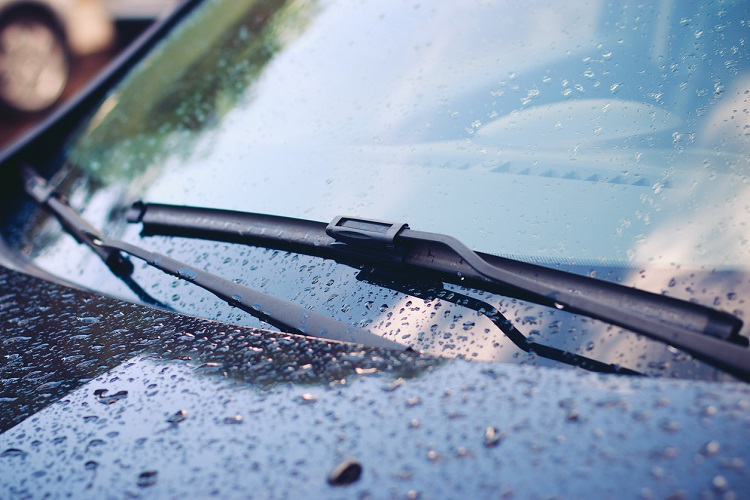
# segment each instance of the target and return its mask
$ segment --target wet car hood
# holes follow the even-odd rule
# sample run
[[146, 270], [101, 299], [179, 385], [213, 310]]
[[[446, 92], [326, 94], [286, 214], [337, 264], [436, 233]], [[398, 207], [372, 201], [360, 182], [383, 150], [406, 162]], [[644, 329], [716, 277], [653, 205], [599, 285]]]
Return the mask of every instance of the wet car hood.
[[[0, 451], [0, 492], [2, 497], [57, 495], [87, 496], [130, 495], [207, 497], [290, 496], [302, 490], [314, 496], [374, 495], [464, 497], [506, 494], [524, 497], [641, 495], [661, 497], [689, 492], [748, 494], [750, 490], [747, 467], [750, 454], [742, 439], [750, 426], [750, 387], [741, 383], [715, 383], [597, 375], [586, 372], [444, 359], [325, 342], [202, 319], [128, 303], [51, 283], [1, 268], [0, 315], [5, 326], [0, 336], [3, 358]], [[329, 480], [334, 467], [348, 460], [361, 466], [361, 478], [349, 485], [332, 485]]]

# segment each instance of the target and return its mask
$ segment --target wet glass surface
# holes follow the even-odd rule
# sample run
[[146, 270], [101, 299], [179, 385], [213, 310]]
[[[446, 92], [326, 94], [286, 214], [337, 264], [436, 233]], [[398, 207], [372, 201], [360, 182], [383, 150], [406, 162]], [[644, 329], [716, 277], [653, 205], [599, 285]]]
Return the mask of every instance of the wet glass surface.
[[[533, 340], [659, 376], [714, 378], [718, 375], [672, 349], [598, 322], [508, 298], [451, 285], [439, 297], [404, 276], [394, 291], [364, 281], [358, 271], [323, 260], [260, 248], [161, 238], [142, 239], [123, 221], [123, 211], [136, 199], [288, 215], [327, 221], [342, 213], [409, 222], [412, 228], [452, 234], [479, 251], [514, 256], [702, 303], [745, 317], [750, 281], [746, 265], [747, 174], [745, 21], [748, 7], [742, 2], [648, 6], [551, 3], [408, 7], [378, 1], [355, 6], [325, 2], [207, 2], [207, 6], [109, 96], [69, 148], [67, 159], [53, 179], [72, 204], [109, 235], [135, 241], [189, 263], [434, 354], [472, 359], [548, 363], [521, 351], [480, 311], [496, 310]], [[57, 222], [27, 207], [6, 231], [13, 245], [45, 269], [87, 287], [130, 300], [136, 300], [88, 251], [60, 232]], [[136, 277], [149, 292], [179, 311], [247, 326], [264, 325], [185, 283], [139, 268]]]

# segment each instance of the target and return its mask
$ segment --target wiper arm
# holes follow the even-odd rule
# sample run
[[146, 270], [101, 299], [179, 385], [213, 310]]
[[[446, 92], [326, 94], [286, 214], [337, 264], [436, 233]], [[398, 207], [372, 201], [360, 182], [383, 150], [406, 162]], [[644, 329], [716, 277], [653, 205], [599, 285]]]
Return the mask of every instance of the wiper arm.
[[164, 304], [150, 296], [141, 286], [133, 280], [132, 275], [134, 268], [132, 262], [115, 250], [97, 246], [92, 243], [91, 237], [104, 237], [98, 231], [79, 216], [67, 203], [63, 197], [58, 195], [50, 186], [29, 167], [22, 169], [25, 192], [38, 203], [45, 206], [54, 214], [65, 229], [78, 243], [87, 245], [97, 255], [116, 277], [124, 283], [145, 303], [167, 308]]
[[555, 269], [473, 251], [451, 236], [412, 230], [405, 224], [350, 217], [338, 217], [330, 224], [312, 221], [267, 215], [192, 207], [138, 203], [134, 204], [127, 216], [130, 222], [143, 224], [142, 235], [161, 235], [200, 238], [282, 249], [333, 259], [345, 263], [386, 265], [445, 281], [527, 299], [607, 322], [679, 348], [717, 367], [746, 378], [750, 378], [750, 355], [745, 337], [738, 335], [743, 322], [733, 315], [693, 303]]
[[107, 238], [84, 219], [38, 175], [28, 167], [24, 171], [25, 191], [38, 202], [46, 207], [57, 217], [64, 229], [80, 243], [85, 244], [103, 260], [116, 276], [129, 278], [134, 266], [122, 253], [141, 259], [149, 265], [166, 273], [186, 280], [212, 293], [224, 301], [287, 332], [333, 340], [357, 343], [374, 347], [405, 350], [406, 346], [379, 336], [361, 328], [350, 325], [292, 303], [212, 274], [162, 254], [156, 253], [125, 242]]

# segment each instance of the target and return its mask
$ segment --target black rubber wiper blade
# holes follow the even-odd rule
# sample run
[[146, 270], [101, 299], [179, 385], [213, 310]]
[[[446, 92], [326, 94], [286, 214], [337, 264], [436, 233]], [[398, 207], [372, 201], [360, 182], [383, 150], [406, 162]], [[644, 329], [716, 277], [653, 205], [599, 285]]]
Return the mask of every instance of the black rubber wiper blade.
[[473, 251], [453, 237], [410, 229], [406, 223], [394, 223], [354, 217], [337, 217], [331, 224], [300, 219], [232, 211], [137, 202], [133, 205], [127, 216], [129, 222], [143, 224], [142, 236], [160, 235], [217, 240], [286, 250], [327, 258], [354, 265], [385, 265], [449, 282], [530, 300], [610, 323], [676, 347], [717, 367], [745, 378], [750, 378], [750, 352], [747, 348], [747, 339], [739, 334], [743, 321], [731, 314], [686, 301], [538, 265]]
[[286, 332], [294, 333], [332, 340], [363, 344], [368, 346], [402, 350], [406, 350], [407, 346], [389, 340], [363, 329], [315, 312], [294, 303], [270, 295], [202, 270], [160, 253], [152, 252], [126, 242], [103, 238], [94, 238], [93, 242], [97, 247], [120, 251], [144, 261], [149, 265], [166, 273], [188, 281], [212, 293], [222, 300]]
[[150, 266], [190, 282], [210, 292], [224, 301], [286, 332], [332, 340], [362, 344], [368, 346], [406, 351], [408, 346], [389, 340], [363, 329], [307, 309], [302, 306], [264, 293], [189, 265], [165, 255], [147, 250], [129, 243], [108, 238], [80, 215], [39, 176], [30, 167], [23, 171], [25, 191], [35, 200], [46, 207], [57, 217], [64, 229], [80, 243], [86, 245], [103, 260], [116, 276], [129, 278], [133, 270], [133, 264], [121, 254], [126, 254], [144, 261]]

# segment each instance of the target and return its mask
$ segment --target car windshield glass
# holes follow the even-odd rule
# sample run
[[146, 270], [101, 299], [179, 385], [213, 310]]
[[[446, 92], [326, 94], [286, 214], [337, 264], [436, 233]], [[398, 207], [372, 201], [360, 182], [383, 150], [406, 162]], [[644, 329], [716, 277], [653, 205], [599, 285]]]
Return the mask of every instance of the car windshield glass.
[[[257, 212], [326, 222], [341, 214], [408, 222], [414, 228], [454, 236], [474, 250], [562, 268], [693, 301], [744, 317], [749, 284], [747, 230], [750, 219], [748, 128], [747, 4], [737, 1], [694, 3], [527, 2], [471, 3], [438, 6], [395, 2], [208, 1], [176, 30], [112, 92], [70, 142], [52, 182], [85, 217], [111, 237], [138, 239], [137, 228], [127, 225], [122, 214], [134, 200]], [[368, 284], [356, 273], [315, 258], [237, 245], [153, 238], [159, 251], [393, 338], [415, 338], [426, 351], [460, 357], [512, 360], [520, 357], [496, 333], [491, 321], [473, 310], [425, 295], [419, 283], [405, 283], [397, 293]], [[524, 332], [547, 343], [648, 372], [708, 376], [680, 352], [563, 311], [546, 311], [517, 300], [480, 292], [475, 298], [499, 309]], [[39, 214], [20, 218], [8, 231], [12, 244], [34, 259], [36, 264], [84, 286], [132, 300], [131, 292], [101, 271], [101, 263]], [[213, 305], [177, 281], [166, 287], [142, 269], [142, 286], [157, 299], [194, 314], [243, 323], [238, 311]], [[455, 293], [475, 293], [450, 285]]]

